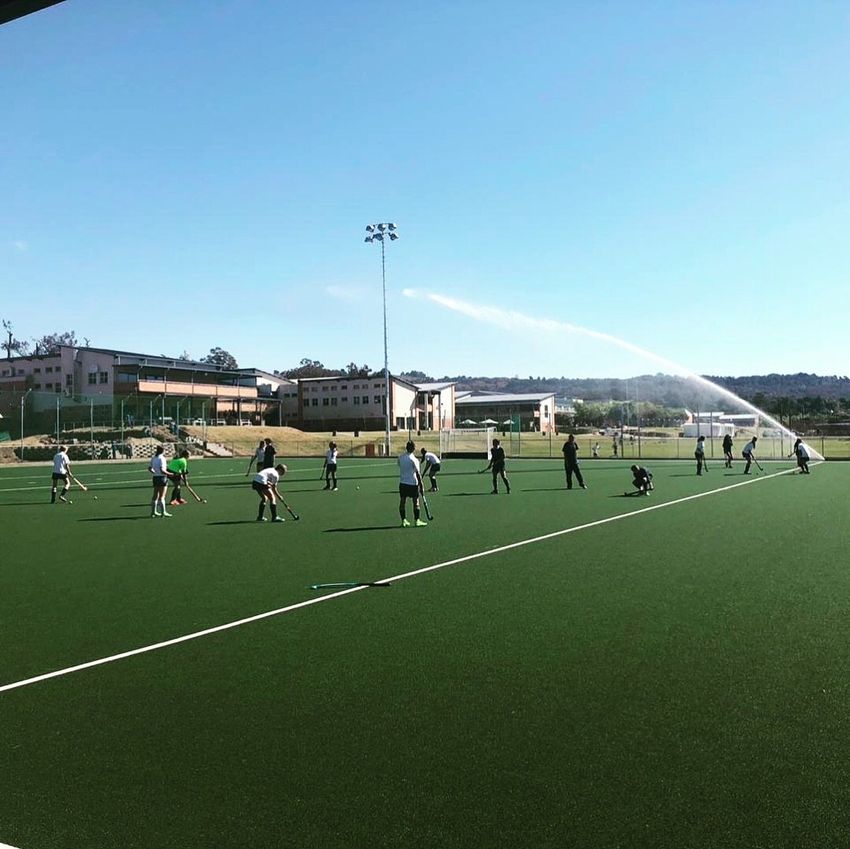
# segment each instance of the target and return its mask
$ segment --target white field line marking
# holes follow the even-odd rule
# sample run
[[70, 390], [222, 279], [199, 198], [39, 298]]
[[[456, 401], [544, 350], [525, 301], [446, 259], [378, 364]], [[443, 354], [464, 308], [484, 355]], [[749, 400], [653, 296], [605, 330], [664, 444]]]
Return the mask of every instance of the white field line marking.
[[[196, 474], [191, 477], [194, 482], [204, 484], [221, 478], [246, 477], [244, 473], [213, 473], [209, 474]], [[87, 484], [90, 488], [107, 489], [115, 485], [132, 484], [148, 484], [149, 478], [136, 479], [130, 480], [114, 480], [92, 485]], [[0, 493], [36, 491], [45, 489], [50, 482], [48, 481], [35, 486], [8, 488], [0, 488]], [[294, 470], [287, 475], [287, 480], [299, 478], [299, 481], [313, 479], [314, 470], [306, 469]], [[368, 467], [373, 468], [379, 465], [398, 465], [395, 463], [382, 463]], [[311, 473], [309, 477], [303, 477], [307, 472]], [[145, 468], [144, 475], [148, 474]]]
[[[300, 602], [185, 635], [72, 666], [0, 686], [1, 693], [131, 657], [151, 652], [269, 618], [289, 613], [296, 610], [332, 600], [368, 588], [361, 585]], [[497, 547], [393, 576], [377, 579], [381, 582], [392, 582], [410, 578], [443, 568], [471, 561], [613, 522], [720, 493], [786, 474], [793, 473], [796, 469], [787, 469], [770, 475], [755, 476], [739, 483], [632, 511]]]
[[9, 845], [2, 843], [0, 843], [0, 849], [16, 849], [16, 847], [13, 847]]

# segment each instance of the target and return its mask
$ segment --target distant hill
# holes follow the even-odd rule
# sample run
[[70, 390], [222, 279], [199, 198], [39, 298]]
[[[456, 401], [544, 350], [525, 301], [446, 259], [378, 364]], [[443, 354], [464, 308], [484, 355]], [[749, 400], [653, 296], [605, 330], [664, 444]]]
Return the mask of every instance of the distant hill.
[[[457, 382], [459, 389], [511, 393], [552, 392], [557, 396], [580, 398], [586, 400], [634, 399], [636, 395], [642, 400], [650, 401], [672, 407], [692, 405], [699, 394], [699, 400], [704, 400], [706, 393], [695, 389], [693, 382], [683, 378], [659, 373], [654, 375], [641, 375], [630, 379], [606, 378], [593, 378], [497, 377], [447, 376], [440, 379]], [[707, 379], [751, 401], [757, 397], [761, 399], [790, 398], [815, 398], [850, 399], [850, 379], [846, 376], [822, 376], [804, 373], [787, 375], [775, 374], [736, 377], [705, 375]]]

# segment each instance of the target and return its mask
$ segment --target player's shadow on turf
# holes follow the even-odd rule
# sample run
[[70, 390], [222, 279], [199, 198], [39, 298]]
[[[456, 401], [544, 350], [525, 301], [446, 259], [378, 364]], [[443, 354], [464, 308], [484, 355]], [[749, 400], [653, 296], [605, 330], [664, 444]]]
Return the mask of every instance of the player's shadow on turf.
[[228, 525], [251, 524], [257, 524], [257, 519], [247, 519], [245, 520], [234, 520], [224, 521], [208, 522], [207, 525], [215, 526]]
[[114, 517], [96, 517], [79, 519], [80, 522], [96, 522], [119, 521], [127, 521], [148, 520], [152, 517], [146, 516], [118, 516]]
[[366, 531], [391, 530], [397, 529], [401, 526], [395, 523], [394, 525], [382, 526], [368, 526], [345, 528], [338, 528], [326, 529], [324, 533], [342, 533]]
[[482, 491], [483, 492], [459, 493], [450, 493], [445, 495], [444, 497], [469, 497], [486, 496], [490, 496], [492, 493], [489, 491], [486, 492]]
[[[540, 488], [534, 488], [519, 490], [517, 491], [524, 492], [542, 492], [563, 491], [565, 492], [569, 490], [565, 485], [560, 487]], [[579, 490], [582, 488], [577, 485], [571, 489]]]

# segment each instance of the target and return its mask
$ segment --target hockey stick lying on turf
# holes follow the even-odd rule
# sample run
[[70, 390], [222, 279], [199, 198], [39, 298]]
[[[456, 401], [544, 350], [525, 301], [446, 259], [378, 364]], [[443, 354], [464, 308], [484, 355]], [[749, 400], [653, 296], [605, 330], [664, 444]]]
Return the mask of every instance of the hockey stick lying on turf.
[[317, 589], [350, 588], [363, 586], [366, 587], [388, 587], [392, 585], [388, 582], [350, 581], [352, 582], [341, 582], [323, 583], [311, 585], [309, 589], [317, 590]]
[[282, 496], [281, 497], [278, 492], [280, 502], [282, 503], [284, 507], [292, 517], [295, 520], [299, 520], [300, 516], [293, 511]]
[[82, 491], [86, 492], [88, 491], [88, 487], [78, 480], [74, 475], [69, 472], [69, 476], [73, 483], [75, 483]]
[[424, 507], [425, 513], [429, 521], [433, 521], [433, 514], [432, 514], [426, 497], [423, 490], [420, 494], [421, 499]]

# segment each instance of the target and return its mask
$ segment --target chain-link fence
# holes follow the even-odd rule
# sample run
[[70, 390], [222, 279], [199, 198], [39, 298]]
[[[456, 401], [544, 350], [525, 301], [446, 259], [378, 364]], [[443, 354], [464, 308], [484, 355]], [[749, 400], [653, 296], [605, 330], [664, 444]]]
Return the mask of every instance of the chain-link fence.
[[[155, 444], [186, 445], [195, 455], [215, 457], [250, 457], [262, 437], [271, 436], [281, 457], [322, 456], [333, 438], [341, 457], [379, 457], [385, 452], [383, 431], [310, 433], [287, 428], [243, 427], [210, 417], [209, 402], [173, 397], [141, 398], [134, 396], [83, 399], [31, 390], [0, 390], [0, 462], [42, 461], [51, 459], [58, 445], [67, 446], [73, 459], [126, 460], [149, 458]], [[695, 439], [681, 437], [675, 428], [603, 435], [596, 432], [576, 434], [581, 459], [617, 457], [638, 460], [667, 459], [693, 459]], [[560, 458], [566, 431], [558, 434], [495, 428], [486, 435], [499, 437], [509, 458]], [[450, 456], [464, 440], [446, 441], [439, 431], [392, 431], [391, 454], [401, 453], [408, 438], [421, 448]], [[774, 429], [760, 428], [757, 456], [766, 460], [786, 458], [791, 453], [792, 439]], [[827, 459], [850, 459], [850, 436], [814, 436], [806, 436], [806, 442]], [[724, 458], [720, 438], [706, 439], [707, 460]], [[735, 439], [735, 457], [752, 434], [741, 431]], [[480, 432], [473, 435], [475, 450], [486, 456]]]

